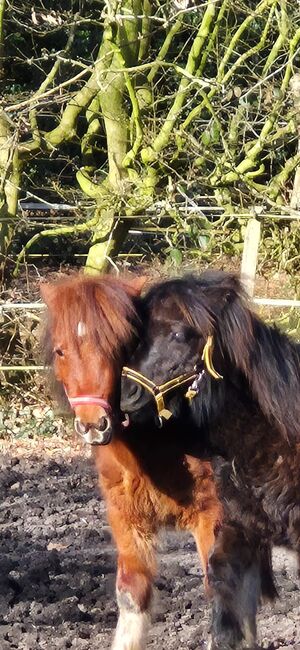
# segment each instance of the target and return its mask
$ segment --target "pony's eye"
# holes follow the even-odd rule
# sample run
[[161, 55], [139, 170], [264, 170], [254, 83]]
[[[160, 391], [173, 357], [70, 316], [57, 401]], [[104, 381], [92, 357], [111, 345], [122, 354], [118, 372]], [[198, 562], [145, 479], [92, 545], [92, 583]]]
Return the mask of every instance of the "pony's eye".
[[183, 331], [175, 331], [173, 335], [176, 340], [176, 341], [180, 342], [184, 342], [185, 340], [185, 335]]
[[63, 353], [62, 349], [58, 348], [56, 348], [55, 347], [54, 352], [57, 356], [63, 357], [64, 355], [64, 351]]
[[192, 329], [188, 327], [184, 327], [179, 329], [172, 332], [172, 339], [177, 341], [179, 343], [186, 343], [190, 341], [191, 341], [195, 334], [194, 333]]

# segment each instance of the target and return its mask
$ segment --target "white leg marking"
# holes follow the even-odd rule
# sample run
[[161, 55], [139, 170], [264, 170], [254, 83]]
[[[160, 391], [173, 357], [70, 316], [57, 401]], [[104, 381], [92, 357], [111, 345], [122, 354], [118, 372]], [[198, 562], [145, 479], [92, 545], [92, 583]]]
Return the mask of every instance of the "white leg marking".
[[[120, 595], [118, 593], [119, 611], [119, 617], [115, 634], [111, 650], [144, 650], [146, 646], [146, 640], [147, 634], [150, 624], [150, 611], [140, 612], [139, 609], [133, 600], [131, 594], [128, 593]], [[127, 603], [123, 603], [125, 599]]]

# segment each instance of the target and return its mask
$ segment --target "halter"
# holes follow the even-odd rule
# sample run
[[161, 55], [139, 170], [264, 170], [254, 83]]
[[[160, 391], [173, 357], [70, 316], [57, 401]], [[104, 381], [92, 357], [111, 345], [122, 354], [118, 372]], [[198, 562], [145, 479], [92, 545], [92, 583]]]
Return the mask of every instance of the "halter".
[[153, 395], [156, 402], [159, 417], [162, 417], [168, 419], [173, 415], [165, 406], [164, 395], [174, 389], [197, 379], [198, 375], [196, 372], [183, 374], [160, 385], [157, 385], [141, 373], [128, 367], [124, 367], [122, 373], [123, 376], [133, 380], [149, 391]]
[[[190, 401], [198, 394], [200, 383], [205, 371], [197, 372], [197, 367], [196, 365], [192, 373], [182, 374], [162, 384], [158, 385], [141, 373], [129, 367], [123, 367], [122, 375], [134, 381], [150, 392], [154, 397], [156, 404], [159, 418], [169, 419], [173, 414], [165, 405], [164, 395], [176, 388], [192, 382], [185, 395]], [[208, 337], [202, 353], [202, 361], [204, 361], [205, 368], [213, 378], [218, 380], [224, 378], [214, 368], [212, 360], [212, 356], [214, 345], [213, 338], [210, 334]]]
[[[92, 405], [97, 405], [102, 407], [105, 411], [108, 417], [112, 415], [112, 409], [109, 403], [104, 399], [97, 396], [91, 395], [85, 395], [70, 397], [69, 396], [65, 387], [64, 387], [67, 398], [72, 409], [75, 409], [76, 406], [87, 405], [85, 404]], [[127, 414], [125, 414], [125, 418], [121, 423], [124, 428], [127, 428], [129, 425], [129, 418]]]
[[105, 400], [97, 396], [93, 395], [79, 395], [81, 396], [70, 397], [65, 388], [66, 395], [70, 404], [73, 409], [77, 406], [88, 405], [96, 405], [101, 406], [109, 415], [111, 412], [111, 407], [109, 403]]

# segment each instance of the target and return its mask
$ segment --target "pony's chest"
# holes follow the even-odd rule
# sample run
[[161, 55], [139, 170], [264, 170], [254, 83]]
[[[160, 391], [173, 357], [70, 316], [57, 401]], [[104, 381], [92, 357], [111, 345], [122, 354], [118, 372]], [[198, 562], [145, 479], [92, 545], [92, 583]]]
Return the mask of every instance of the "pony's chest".
[[156, 463], [141, 467], [139, 472], [124, 471], [122, 479], [122, 487], [127, 504], [134, 516], [138, 515], [145, 519], [155, 519], [158, 527], [165, 526], [184, 528], [188, 528], [192, 512], [198, 511], [201, 503], [201, 510], [206, 510], [206, 500], [211, 504], [212, 495], [216, 499], [211, 467], [210, 464], [187, 456], [183, 456], [175, 462], [161, 465]]

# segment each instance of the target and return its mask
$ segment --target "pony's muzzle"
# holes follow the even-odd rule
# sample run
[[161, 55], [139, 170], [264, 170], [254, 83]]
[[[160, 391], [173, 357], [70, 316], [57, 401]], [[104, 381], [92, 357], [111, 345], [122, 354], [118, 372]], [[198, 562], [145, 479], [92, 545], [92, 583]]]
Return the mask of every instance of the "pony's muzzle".
[[121, 410], [124, 412], [128, 411], [130, 412], [140, 407], [140, 401], [143, 391], [142, 386], [134, 382], [130, 379], [122, 377], [121, 403]]
[[76, 432], [87, 444], [94, 445], [104, 445], [108, 444], [111, 440], [112, 434], [112, 425], [110, 417], [108, 415], [100, 417], [98, 424], [92, 423], [84, 423], [79, 417], [75, 417], [74, 422], [74, 427]]

